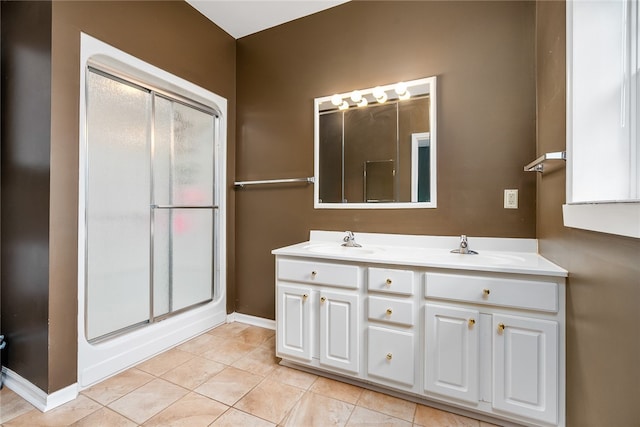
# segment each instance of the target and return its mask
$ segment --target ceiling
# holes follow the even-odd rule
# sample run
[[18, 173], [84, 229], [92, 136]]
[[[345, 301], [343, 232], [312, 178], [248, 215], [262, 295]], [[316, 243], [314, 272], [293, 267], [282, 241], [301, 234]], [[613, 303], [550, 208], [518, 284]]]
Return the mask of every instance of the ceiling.
[[271, 0], [185, 0], [193, 7], [225, 31], [236, 39], [321, 11], [339, 5], [349, 0], [281, 0], [277, 1]]

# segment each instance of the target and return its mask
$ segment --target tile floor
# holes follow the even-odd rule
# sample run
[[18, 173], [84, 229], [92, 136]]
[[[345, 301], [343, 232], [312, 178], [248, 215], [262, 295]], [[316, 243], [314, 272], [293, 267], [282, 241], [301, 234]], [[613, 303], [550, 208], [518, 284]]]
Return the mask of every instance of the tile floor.
[[5, 426], [171, 426], [255, 427], [280, 426], [286, 427], [363, 426], [489, 427], [493, 425], [427, 407], [422, 405], [278, 365], [274, 350], [275, 340], [274, 331], [240, 323], [225, 324], [81, 392], [76, 400], [43, 414], [6, 387], [0, 393], [0, 425]]

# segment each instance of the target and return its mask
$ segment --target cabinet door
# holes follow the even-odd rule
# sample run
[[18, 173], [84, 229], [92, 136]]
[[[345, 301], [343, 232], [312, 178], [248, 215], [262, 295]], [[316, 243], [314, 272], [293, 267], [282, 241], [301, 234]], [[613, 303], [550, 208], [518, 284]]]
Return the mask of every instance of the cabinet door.
[[493, 363], [494, 385], [493, 408], [557, 425], [558, 407], [558, 322], [522, 317], [493, 314]]
[[277, 285], [277, 313], [276, 317], [277, 321], [276, 333], [277, 351], [279, 357], [290, 356], [307, 361], [311, 361], [311, 344], [312, 340], [311, 331], [312, 294], [310, 288], [284, 285]]
[[369, 325], [368, 334], [367, 372], [369, 376], [373, 376], [396, 382], [412, 387], [416, 379], [414, 375], [414, 336], [413, 332], [398, 331]]
[[356, 373], [359, 371], [359, 357], [358, 350], [359, 346], [358, 331], [358, 295], [345, 293], [320, 291], [320, 364]]
[[479, 312], [475, 310], [434, 304], [426, 304], [425, 315], [426, 328], [425, 333], [425, 391], [436, 393], [472, 403], [477, 403], [479, 398]]

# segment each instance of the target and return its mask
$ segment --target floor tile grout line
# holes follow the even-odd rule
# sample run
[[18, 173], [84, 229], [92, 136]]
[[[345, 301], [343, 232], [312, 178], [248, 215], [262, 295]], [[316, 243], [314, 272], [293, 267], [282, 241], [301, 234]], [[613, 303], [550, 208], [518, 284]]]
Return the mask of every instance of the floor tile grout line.
[[[192, 388], [189, 388], [190, 391], [194, 391], [208, 381], [227, 368], [230, 365], [223, 364], [225, 363], [209, 360], [211, 359], [202, 358], [202, 359], [222, 365], [223, 365], [223, 368], [219, 371], [213, 374], [202, 382], [196, 385]], [[172, 371], [168, 371], [167, 373], [163, 374], [163, 376], [159, 377], [160, 378], [170, 382], [173, 384], [181, 386], [185, 388], [184, 386], [164, 377], [164, 374], [165, 375]], [[195, 356], [198, 357], [200, 356]]]
[[172, 348], [182, 352], [187, 353], [191, 355], [191, 358], [190, 358], [182, 363], [178, 364], [162, 374], [160, 375], [164, 375], [173, 370], [185, 364], [194, 359], [194, 358], [198, 356], [192, 353], [188, 352], [187, 352], [183, 350], [179, 350], [176, 345], [176, 347], [174, 347]]
[[121, 372], [106, 380], [105, 381], [115, 378], [119, 375], [134, 369], [151, 376], [154, 377], [137, 386], [133, 389], [106, 404], [96, 401], [96, 399], [89, 396], [86, 392], [92, 388], [100, 383], [95, 384], [92, 386], [82, 390], [78, 393], [86, 397], [88, 397], [100, 404], [106, 407], [111, 404], [125, 396], [146, 385], [158, 377], [154, 375], [139, 369], [137, 369], [137, 365], [131, 367], [126, 370]]
[[[301, 400], [307, 392], [307, 390], [302, 389], [298, 387], [289, 385], [289, 386], [297, 388], [301, 390], [303, 390], [303, 392], [296, 400], [292, 406], [287, 412], [284, 417], [280, 420], [281, 421], [275, 424], [279, 425], [287, 419], [291, 412]], [[289, 384], [284, 384], [287, 385]]]
[[415, 424], [416, 417], [418, 408], [418, 405], [417, 402], [413, 412], [412, 421], [411, 420], [412, 425]]
[[357, 407], [357, 405], [356, 404], [352, 404], [353, 407], [352, 407], [348, 417], [344, 425], [346, 426], [344, 427], [348, 426], [349, 423]]
[[355, 407], [356, 406], [360, 406], [356, 404], [358, 403], [352, 403], [348, 401], [335, 397], [328, 396], [324, 394], [316, 392], [318, 391], [308, 390], [308, 392], [313, 394], [319, 396], [336, 400], [340, 402], [348, 404]]
[[[179, 345], [170, 348], [160, 353], [146, 359], [146, 360], [139, 362], [135, 365], [129, 368], [122, 372], [132, 368], [136, 368], [141, 371], [145, 372], [151, 375], [158, 376], [155, 374], [138, 367], [152, 360], [165, 355], [172, 350], [176, 350], [181, 352], [186, 353], [192, 356], [191, 358], [184, 362], [185, 363], [193, 358], [195, 354], [190, 352], [178, 349]], [[175, 369], [175, 367], [161, 374], [163, 375], [173, 369]]]
[[401, 421], [409, 423], [412, 425], [415, 424], [413, 421], [409, 421], [405, 419], [383, 412], [364, 406], [358, 405], [354, 405], [354, 412], [356, 408], [359, 408], [374, 412], [381, 415], [395, 419]]
[[136, 425], [140, 425], [138, 423], [125, 415], [105, 405], [86, 395], [83, 395], [96, 403], [101, 406], [95, 411], [78, 420], [73, 424], [75, 424], [88, 417], [96, 413], [101, 410], [108, 410], [113, 412], [119, 415], [132, 422]]
[[[186, 391], [186, 393], [169, 404], [166, 407], [155, 413], [143, 421], [141, 425], [148, 421], [171, 406], [186, 396], [191, 392], [191, 390], [176, 384], [174, 384], [169, 381], [159, 377], [156, 377], [157, 380], [161, 380], [178, 387], [181, 388]], [[109, 408], [120, 414], [126, 417], [126, 415], [119, 412], [112, 408]]]
[[[229, 407], [227, 411], [225, 411], [225, 413], [232, 409], [243, 413], [255, 418], [257, 418], [264, 421], [275, 425], [276, 426], [280, 425], [278, 423], [274, 423], [271, 421], [257, 415], [251, 413], [239, 408], [237, 408], [234, 406], [230, 407]], [[221, 414], [220, 418], [222, 416]]]

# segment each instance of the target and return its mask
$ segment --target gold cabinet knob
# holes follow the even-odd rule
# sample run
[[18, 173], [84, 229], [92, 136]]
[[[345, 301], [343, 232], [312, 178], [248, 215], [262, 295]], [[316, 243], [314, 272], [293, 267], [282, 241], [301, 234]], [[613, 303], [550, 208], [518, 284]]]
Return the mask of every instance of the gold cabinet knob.
[[311, 275], [314, 279], [317, 274], [317, 271], [313, 271], [312, 270]]
[[389, 308], [386, 310], [386, 313], [389, 317], [392, 313], [392, 310], [393, 309]]
[[498, 333], [501, 334], [503, 333], [505, 329], [505, 325], [503, 323], [499, 323], [498, 326]]
[[321, 302], [325, 303], [324, 302], [326, 301], [326, 297], [322, 297], [320, 298]]
[[484, 290], [483, 288], [483, 295], [485, 296], [489, 296], [490, 292], [490, 289], [485, 288]]
[[308, 298], [308, 294], [303, 294], [302, 297], [303, 299], [307, 299]]
[[389, 286], [392, 284], [392, 280], [388, 278], [387, 280], [386, 278], [386, 285]]
[[468, 325], [469, 327], [473, 327], [474, 326], [476, 322], [475, 319], [471, 318], [468, 321]]
[[392, 360], [393, 355], [391, 354], [393, 353], [387, 353], [386, 358], [388, 360]]

